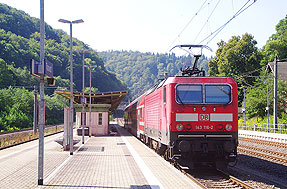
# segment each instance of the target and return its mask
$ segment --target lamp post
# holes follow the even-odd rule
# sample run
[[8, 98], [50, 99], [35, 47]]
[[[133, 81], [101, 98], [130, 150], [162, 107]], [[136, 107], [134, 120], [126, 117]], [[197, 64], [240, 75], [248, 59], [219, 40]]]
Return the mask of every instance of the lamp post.
[[42, 66], [42, 68], [40, 76], [40, 91], [39, 112], [39, 123], [38, 128], [39, 136], [39, 140], [38, 161], [38, 185], [43, 185], [43, 181], [44, 161], [44, 137], [45, 117], [45, 109], [44, 88], [45, 84], [44, 77], [44, 63], [45, 53], [44, 49], [45, 41], [45, 37], [44, 16], [44, 0], [40, 0], [40, 63]]
[[84, 109], [85, 103], [84, 88], [84, 79], [85, 81], [84, 72], [84, 58], [85, 52], [88, 52], [92, 50], [80, 50], [76, 49], [75, 51], [77, 52], [81, 52], [82, 54], [82, 91], [83, 89], [82, 94], [82, 101], [81, 99], [82, 105], [81, 121], [82, 133], [82, 144], [84, 144], [84, 125], [86, 125], [85, 116], [86, 118], [85, 113], [85, 107]]
[[84, 66], [90, 69], [90, 86], [89, 101], [89, 138], [91, 135], [91, 129], [92, 131], [91, 124], [91, 69], [96, 67], [96, 65], [92, 66], [88, 66], [86, 65]]
[[72, 40], [72, 24], [74, 24], [83, 23], [84, 21], [82, 19], [73, 21], [69, 21], [64, 19], [59, 19], [58, 21], [62, 23], [66, 23], [70, 24], [70, 155], [73, 155], [73, 70], [72, 53], [72, 45], [73, 47]]

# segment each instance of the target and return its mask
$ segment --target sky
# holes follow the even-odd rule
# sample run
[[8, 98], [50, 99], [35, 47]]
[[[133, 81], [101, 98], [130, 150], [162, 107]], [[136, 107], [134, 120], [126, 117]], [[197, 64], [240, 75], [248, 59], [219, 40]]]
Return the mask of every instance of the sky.
[[[55, 29], [61, 29], [69, 34], [69, 25], [58, 22], [59, 19], [74, 20], [83, 19], [84, 23], [73, 25], [73, 36], [87, 44], [93, 49], [97, 51], [116, 50], [130, 50], [143, 52], [168, 53], [173, 46], [183, 44], [197, 44], [225, 23], [246, 3], [250, 5], [254, 0], [225, 0], [80, 0], [46, 0], [44, 8], [45, 10], [45, 21]], [[287, 0], [256, 0], [255, 3], [226, 25], [222, 31], [207, 44], [213, 51], [204, 50], [203, 53], [207, 56], [214, 56], [217, 49], [217, 43], [222, 40], [227, 41], [233, 36], [241, 36], [246, 33], [252, 34], [258, 43], [257, 48], [262, 48], [271, 35], [276, 33], [275, 27], [278, 22], [286, 16], [287, 12]], [[38, 18], [40, 17], [40, 0], [0, 0], [0, 2], [24, 11], [31, 16]], [[182, 54], [177, 49], [171, 52]], [[206, 45], [207, 40], [200, 44]]]

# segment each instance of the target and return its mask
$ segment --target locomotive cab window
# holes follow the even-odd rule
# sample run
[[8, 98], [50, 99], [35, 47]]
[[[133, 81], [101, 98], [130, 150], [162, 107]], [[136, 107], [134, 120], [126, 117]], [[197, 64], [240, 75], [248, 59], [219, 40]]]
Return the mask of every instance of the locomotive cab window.
[[176, 87], [176, 101], [181, 104], [188, 103], [186, 104], [197, 103], [203, 103], [203, 94], [202, 85], [197, 85], [185, 84], [181, 84]]
[[231, 86], [226, 84], [180, 84], [176, 86], [176, 100], [178, 104], [205, 104], [203, 103], [212, 104], [226, 104], [230, 103], [232, 99], [231, 96]]
[[205, 99], [206, 103], [215, 103], [226, 104], [230, 102], [231, 102], [231, 87], [228, 85], [206, 85], [205, 88]]

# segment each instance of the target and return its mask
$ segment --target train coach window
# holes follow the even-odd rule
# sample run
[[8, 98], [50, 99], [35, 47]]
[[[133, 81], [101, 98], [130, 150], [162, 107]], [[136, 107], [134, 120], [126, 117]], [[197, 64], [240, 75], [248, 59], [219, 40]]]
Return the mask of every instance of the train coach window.
[[163, 95], [164, 105], [166, 102], [166, 87], [164, 87]]
[[205, 99], [206, 103], [221, 103], [219, 104], [229, 103], [231, 100], [231, 87], [228, 85], [205, 85]]
[[185, 84], [181, 84], [176, 87], [176, 101], [181, 104], [188, 103], [188, 104], [195, 103], [203, 103], [203, 94], [202, 85], [197, 85]]
[[142, 120], [143, 116], [143, 108], [140, 108], [140, 117]]

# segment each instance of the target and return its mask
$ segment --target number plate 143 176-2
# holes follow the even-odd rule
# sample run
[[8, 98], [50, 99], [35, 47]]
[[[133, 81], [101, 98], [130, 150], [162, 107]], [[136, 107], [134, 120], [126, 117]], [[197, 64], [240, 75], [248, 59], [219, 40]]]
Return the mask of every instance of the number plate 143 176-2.
[[195, 128], [197, 130], [213, 130], [214, 128], [214, 126], [210, 125], [196, 125]]

